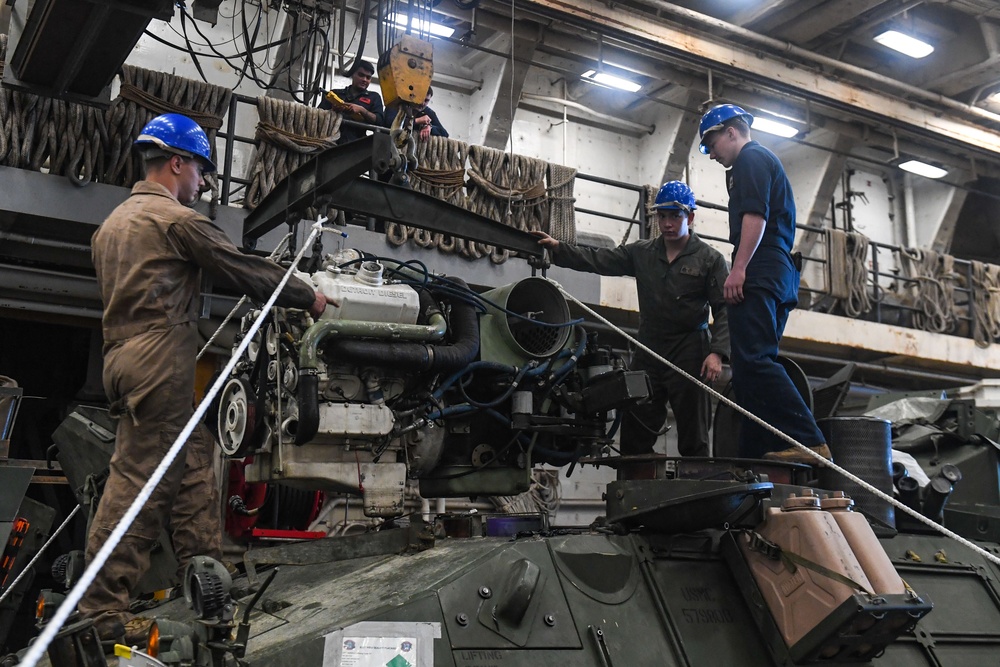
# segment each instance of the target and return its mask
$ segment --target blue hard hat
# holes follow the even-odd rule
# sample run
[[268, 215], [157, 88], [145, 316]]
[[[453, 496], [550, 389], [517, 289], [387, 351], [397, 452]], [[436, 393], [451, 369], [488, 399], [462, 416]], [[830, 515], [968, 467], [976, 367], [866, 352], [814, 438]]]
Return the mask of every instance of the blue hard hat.
[[695, 195], [689, 186], [683, 182], [674, 180], [663, 184], [658, 191], [653, 207], [654, 210], [667, 209], [680, 209], [689, 212], [695, 210], [697, 207]]
[[723, 129], [725, 123], [734, 118], [741, 118], [746, 122], [748, 126], [752, 126], [753, 120], [753, 116], [737, 105], [731, 104], [722, 104], [714, 107], [704, 114], [701, 120], [699, 130], [701, 142], [699, 148], [700, 152], [707, 155], [709, 151], [704, 142], [705, 135], [711, 132]]
[[192, 119], [184, 115], [171, 113], [158, 116], [147, 123], [134, 143], [138, 147], [153, 146], [166, 151], [188, 156], [202, 158], [206, 172], [216, 172], [216, 166], [211, 159], [211, 146], [205, 131]]

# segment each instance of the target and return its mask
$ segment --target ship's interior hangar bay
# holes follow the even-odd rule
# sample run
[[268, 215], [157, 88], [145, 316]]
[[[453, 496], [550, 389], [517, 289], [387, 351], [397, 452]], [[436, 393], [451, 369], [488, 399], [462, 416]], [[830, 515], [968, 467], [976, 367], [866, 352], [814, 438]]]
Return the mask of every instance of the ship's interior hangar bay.
[[[607, 249], [661, 235], [652, 206], [662, 183], [682, 181], [698, 200], [691, 231], [731, 261], [726, 169], [699, 151], [701, 116], [717, 104], [735, 104], [754, 116], [753, 137], [781, 159], [794, 192], [795, 250], [803, 254], [801, 285], [780, 344], [782, 363], [818, 417], [858, 416], [902, 393], [975, 402], [980, 411], [1000, 410], [1000, 6], [991, 0], [629, 0], [609, 4], [584, 0], [453, 0], [401, 2], [382, 0], [204, 0], [106, 3], [94, 0], [12, 0], [0, 6], [3, 75], [0, 102], [0, 371], [18, 390], [1, 441], [5, 461], [35, 465], [26, 496], [64, 516], [75, 504], [74, 473], [55, 461], [53, 447], [80, 406], [99, 415], [109, 407], [102, 382], [102, 301], [91, 257], [91, 236], [142, 176], [133, 144], [144, 124], [159, 113], [189, 113], [207, 132], [218, 168], [196, 205], [244, 251], [288, 259], [308, 242], [315, 263], [302, 274], [322, 273], [319, 255], [378, 258], [388, 280], [422, 272], [457, 277], [471, 291], [515, 303], [523, 297], [564, 307], [557, 288], [522, 280], [550, 278], [576, 299], [566, 301], [565, 319], [579, 319], [614, 359], [629, 360], [641, 319], [635, 279], [559, 268], [517, 249], [524, 239], [467, 226], [463, 212], [521, 232], [541, 230], [568, 244]], [[551, 524], [585, 525], [608, 510], [602, 495], [617, 471], [556, 452], [532, 474], [527, 495], [476, 493], [449, 479], [441, 499], [407, 477], [401, 497], [406, 514], [545, 510]], [[428, 45], [417, 57], [434, 91], [428, 104], [445, 136], [413, 134], [410, 144], [386, 147], [393, 120], [318, 108], [330, 91], [351, 90], [350, 72], [366, 61], [373, 72], [368, 91], [410, 103], [388, 63], [391, 50], [409, 39]], [[275, 487], [280, 506], [256, 528], [353, 536], [384, 522], [330, 468]], [[255, 306], [243, 304], [229, 317], [243, 294], [224, 284], [203, 283], [197, 325], [204, 354], [197, 366], [199, 394], [231, 358]], [[407, 188], [453, 206], [457, 214], [383, 190], [393, 166], [372, 164], [372, 155], [393, 155], [411, 168]], [[712, 446], [715, 457], [735, 454], [734, 415], [713, 396]], [[225, 501], [233, 479], [226, 454], [245, 453], [244, 431], [224, 430], [217, 468]], [[242, 554], [254, 525], [228, 512], [226, 554]], [[329, 396], [363, 395], [368, 375], [343, 370]], [[206, 416], [218, 432], [227, 405], [247, 406], [233, 384]], [[657, 454], [679, 455], [673, 412], [656, 440]], [[276, 482], [262, 454], [237, 484]], [[56, 542], [65, 553], [85, 542], [86, 523], [75, 522]], [[480, 343], [495, 359], [509, 363], [503, 336], [504, 330]], [[371, 139], [352, 154], [337, 142], [346, 130]], [[392, 398], [416, 392], [405, 377], [382, 387]], [[504, 446], [486, 441], [472, 463], [485, 465]], [[322, 165], [308, 184], [289, 175], [306, 162]], [[311, 240], [312, 223], [322, 215], [336, 231]], [[727, 397], [731, 371], [727, 361], [713, 387]], [[361, 307], [384, 312], [383, 295]], [[294, 320], [272, 330], [296, 336]], [[615, 434], [586, 453], [619, 444]], [[290, 457], [289, 471], [315, 463]], [[352, 454], [332, 466], [363, 465]]]

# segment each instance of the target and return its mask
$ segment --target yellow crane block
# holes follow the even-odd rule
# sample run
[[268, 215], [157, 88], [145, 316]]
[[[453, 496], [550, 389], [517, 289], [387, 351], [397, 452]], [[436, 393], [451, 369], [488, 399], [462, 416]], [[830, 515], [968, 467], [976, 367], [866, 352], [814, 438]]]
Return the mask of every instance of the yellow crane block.
[[431, 43], [406, 34], [393, 46], [389, 52], [380, 59], [379, 84], [386, 106], [398, 100], [404, 103], [420, 104], [424, 101], [433, 76], [433, 47]]

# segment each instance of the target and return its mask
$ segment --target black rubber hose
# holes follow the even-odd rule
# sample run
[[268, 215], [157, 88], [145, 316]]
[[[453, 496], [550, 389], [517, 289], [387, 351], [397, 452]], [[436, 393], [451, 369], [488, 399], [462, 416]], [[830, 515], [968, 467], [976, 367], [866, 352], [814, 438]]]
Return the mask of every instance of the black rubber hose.
[[[451, 323], [454, 343], [446, 346], [435, 346], [434, 351], [434, 357], [432, 361], [432, 370], [439, 371], [453, 371], [464, 367], [474, 361], [479, 352], [480, 344], [480, 338], [479, 319], [474, 305], [467, 301], [455, 299], [452, 303]], [[465, 291], [469, 289], [467, 284], [459, 278], [449, 278], [454, 282], [458, 283]]]
[[440, 311], [437, 302], [427, 289], [418, 289], [419, 304], [420, 310], [425, 320], [429, 320], [430, 316], [434, 313], [439, 313]]
[[357, 340], [345, 339], [332, 341], [326, 344], [326, 352], [339, 359], [348, 359], [357, 364], [377, 364], [381, 366], [390, 366], [409, 371], [425, 371], [431, 368], [429, 345], [415, 342], [395, 342], [372, 340]]
[[295, 435], [295, 445], [302, 445], [311, 441], [315, 436], [319, 428], [318, 383], [318, 375], [314, 372], [300, 373], [297, 391], [299, 412]]

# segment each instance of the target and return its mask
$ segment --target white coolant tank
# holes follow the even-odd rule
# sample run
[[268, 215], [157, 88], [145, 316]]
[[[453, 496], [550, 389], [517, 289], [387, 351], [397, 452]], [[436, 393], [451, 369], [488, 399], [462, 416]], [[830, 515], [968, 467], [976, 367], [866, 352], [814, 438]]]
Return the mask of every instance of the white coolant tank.
[[356, 274], [345, 273], [333, 268], [313, 275], [313, 281], [329, 300], [339, 303], [339, 306], [328, 306], [321, 319], [340, 319], [358, 321], [416, 324], [419, 314], [419, 295], [413, 288], [407, 285], [383, 283], [383, 266], [376, 261], [364, 261]]

